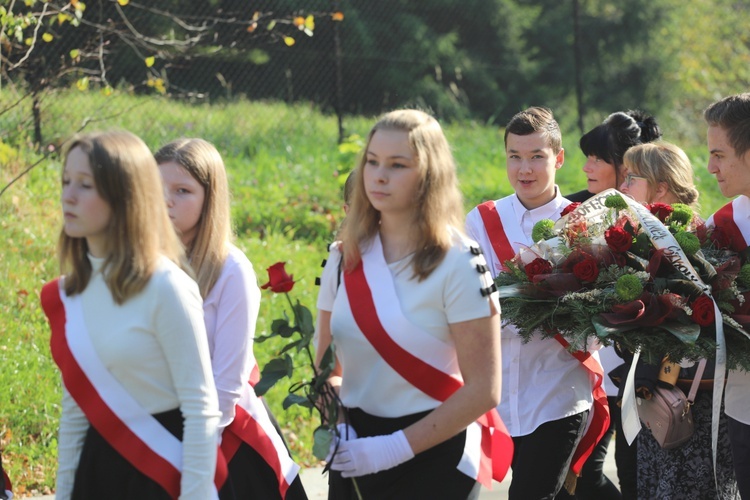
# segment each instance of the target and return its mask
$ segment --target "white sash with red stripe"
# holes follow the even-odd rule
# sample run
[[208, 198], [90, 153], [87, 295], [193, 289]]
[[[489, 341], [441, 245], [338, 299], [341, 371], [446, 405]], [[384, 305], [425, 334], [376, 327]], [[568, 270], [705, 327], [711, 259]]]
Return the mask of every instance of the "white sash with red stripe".
[[[182, 462], [182, 443], [163, 426], [136, 401], [114, 377], [101, 361], [94, 347], [85, 325], [81, 295], [67, 297], [58, 279], [44, 285], [42, 292], [42, 304], [51, 326], [51, 347], [53, 358], [60, 369], [65, 387], [86, 416], [89, 422], [105, 439], [115, 449], [139, 471], [159, 484], [174, 498], [179, 497]], [[220, 459], [217, 464], [217, 484], [226, 480], [226, 464]], [[219, 495], [214, 490], [215, 498]]]
[[[355, 270], [344, 273], [344, 283], [352, 314], [360, 329], [376, 350], [395, 371], [418, 389], [440, 402], [444, 401], [463, 384], [454, 346], [438, 339], [412, 323], [403, 314], [391, 273], [384, 258], [380, 238], [377, 234], [371, 246], [362, 256], [361, 262]], [[497, 412], [493, 409], [467, 428], [464, 452], [457, 469], [490, 488], [492, 477], [501, 482], [512, 460], [512, 442]]]
[[255, 393], [251, 386], [252, 380], [243, 390], [240, 399], [235, 407], [235, 417], [223, 432], [221, 448], [228, 464], [243, 442], [253, 448], [266, 462], [273, 469], [279, 484], [279, 491], [281, 498], [285, 498], [287, 490], [298, 474], [300, 468], [291, 458], [280, 436], [273, 425], [267, 412], [261, 400]]

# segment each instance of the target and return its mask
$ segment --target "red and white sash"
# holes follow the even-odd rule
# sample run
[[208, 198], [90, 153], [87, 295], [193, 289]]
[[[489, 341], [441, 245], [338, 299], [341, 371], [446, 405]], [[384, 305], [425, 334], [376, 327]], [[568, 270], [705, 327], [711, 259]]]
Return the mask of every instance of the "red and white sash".
[[300, 468], [291, 458], [280, 436], [274, 427], [266, 410], [261, 400], [255, 393], [251, 386], [252, 380], [243, 390], [239, 401], [235, 408], [235, 416], [232, 422], [225, 429], [222, 435], [221, 450], [228, 464], [243, 442], [253, 448], [266, 462], [273, 470], [278, 480], [280, 497], [285, 498], [287, 490], [298, 474]]
[[[396, 294], [394, 281], [383, 256], [380, 239], [377, 235], [371, 247], [363, 254], [361, 262], [353, 271], [344, 273], [344, 285], [352, 313], [357, 325], [374, 348], [397, 373], [418, 389], [438, 401], [443, 402], [463, 385], [454, 347], [441, 341], [412, 323], [404, 316]], [[460, 471], [491, 489], [491, 479], [502, 481], [510, 465], [513, 452], [513, 443], [497, 411], [493, 409], [467, 428], [466, 441], [463, 455], [457, 467]]]
[[[586, 430], [574, 453], [570, 468], [576, 475], [580, 475], [583, 465], [605, 433], [609, 425], [610, 415], [606, 394], [602, 385], [603, 377], [603, 369], [600, 363], [592, 357], [591, 352], [576, 351], [572, 354], [586, 371], [592, 385], [593, 404]], [[495, 202], [490, 201], [478, 206], [488, 236], [496, 256], [502, 263], [513, 258], [521, 247], [521, 242], [526, 240], [525, 234], [518, 235], [519, 225], [511, 221], [502, 222], [503, 214], [513, 213], [511, 199], [507, 197], [497, 201], [501, 205], [499, 210], [495, 207]], [[570, 344], [559, 334], [554, 337], [566, 350]]]
[[[57, 278], [42, 288], [41, 303], [51, 327], [51, 350], [53, 357], [61, 372], [65, 387], [86, 416], [89, 422], [131, 465], [164, 488], [172, 498], [179, 498], [182, 461], [182, 443], [165, 428], [137, 402], [113, 376], [99, 358], [86, 328], [80, 294], [68, 298]], [[223, 484], [227, 475], [226, 463], [219, 452], [216, 467], [215, 484]]]
[[740, 196], [721, 208], [707, 221], [707, 225], [721, 229], [729, 239], [732, 250], [740, 252], [746, 249], [750, 240], [750, 219], [748, 219], [748, 215], [740, 206], [743, 202], [748, 206], [748, 199], [742, 196]]
[[[506, 269], [505, 262], [513, 258], [518, 249], [511, 245], [510, 240], [514, 241], [517, 245], [526, 239], [519, 224], [508, 221], [509, 223], [503, 224], [501, 213], [513, 213], [512, 201], [510, 197], [506, 197], [496, 202], [491, 200], [483, 203], [477, 207], [494, 252], [503, 269]], [[496, 205], [501, 205], [499, 211]]]

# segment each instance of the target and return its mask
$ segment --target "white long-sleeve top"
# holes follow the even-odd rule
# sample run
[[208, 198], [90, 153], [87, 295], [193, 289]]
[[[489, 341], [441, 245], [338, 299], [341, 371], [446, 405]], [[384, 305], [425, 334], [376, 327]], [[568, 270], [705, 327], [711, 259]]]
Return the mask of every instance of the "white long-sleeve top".
[[[81, 295], [84, 321], [94, 347], [101, 360], [114, 377], [147, 412], [154, 414], [179, 408], [184, 418], [183, 447], [183, 466], [181, 482], [181, 499], [212, 498], [217, 449], [218, 401], [213, 379], [202, 311], [202, 303], [197, 284], [171, 261], [163, 257], [145, 288], [138, 294], [121, 305], [115, 303], [100, 271], [104, 259], [89, 258], [94, 269], [90, 282]], [[64, 389], [58, 446], [57, 499], [68, 500], [72, 493], [75, 473], [89, 422], [68, 391]]]
[[[534, 338], [526, 344], [517, 333], [517, 328], [504, 321], [501, 330], [502, 362], [502, 390], [501, 403], [497, 408], [512, 437], [531, 434], [541, 424], [574, 415], [591, 408], [593, 400], [591, 384], [585, 368], [555, 339]], [[525, 241], [509, 241], [517, 253], [520, 245], [532, 246], [531, 232], [535, 223], [545, 218], [555, 220], [560, 217], [560, 213], [570, 202], [561, 196], [558, 188], [556, 197], [547, 204], [532, 210], [527, 210], [514, 193], [502, 206], [511, 206], [511, 213], [503, 213], [503, 225], [509, 221], [521, 227]], [[494, 251], [478, 209], [474, 208], [466, 217], [466, 230], [468, 235], [480, 244], [493, 277], [497, 276], [502, 268], [502, 264]]]
[[243, 387], [247, 385], [255, 362], [253, 351], [253, 341], [261, 298], [260, 290], [257, 284], [257, 278], [252, 265], [243, 252], [233, 245], [230, 245], [229, 252], [219, 277], [204, 301], [203, 308], [214, 377], [218, 394], [221, 416], [219, 427], [224, 428], [232, 422], [235, 414], [235, 407], [240, 397]]

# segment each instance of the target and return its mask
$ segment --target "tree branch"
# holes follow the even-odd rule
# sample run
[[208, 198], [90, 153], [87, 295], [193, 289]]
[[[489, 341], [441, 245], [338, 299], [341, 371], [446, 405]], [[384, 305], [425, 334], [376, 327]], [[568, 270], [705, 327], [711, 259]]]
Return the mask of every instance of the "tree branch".
[[46, 13], [49, 4], [45, 1], [43, 8], [36, 25], [34, 30], [31, 44], [25, 55], [16, 63], [12, 65], [9, 69], [10, 71], [20, 66], [25, 60], [29, 58], [35, 47], [38, 36], [38, 31], [42, 24], [42, 21]]

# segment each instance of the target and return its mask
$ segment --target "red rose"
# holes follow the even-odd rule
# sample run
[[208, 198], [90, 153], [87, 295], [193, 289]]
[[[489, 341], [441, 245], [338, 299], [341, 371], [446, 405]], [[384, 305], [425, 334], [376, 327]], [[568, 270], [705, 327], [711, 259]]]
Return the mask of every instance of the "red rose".
[[666, 218], [674, 211], [671, 205], [657, 202], [658, 203], [649, 204], [648, 207], [651, 213], [658, 218], [661, 222], [665, 222]]
[[599, 270], [596, 259], [591, 258], [586, 258], [573, 266], [573, 273], [579, 280], [589, 282], [594, 282], [597, 278], [599, 274]]
[[270, 287], [272, 292], [277, 293], [285, 293], [291, 291], [295, 283], [293, 279], [293, 275], [288, 275], [285, 270], [285, 262], [277, 262], [267, 269], [269, 280], [266, 284], [262, 285], [261, 288], [266, 289]]
[[692, 303], [692, 313], [691, 317], [699, 326], [709, 326], [715, 323], [715, 313], [713, 300], [703, 294]]
[[628, 251], [631, 247], [633, 242], [633, 236], [627, 231], [620, 227], [610, 227], [605, 233], [605, 239], [609, 247], [613, 252], [620, 253]]
[[542, 258], [536, 258], [530, 263], [525, 266], [524, 269], [529, 280], [533, 281], [534, 277], [541, 274], [547, 274], [551, 273], [552, 269], [552, 264], [548, 261]]
[[563, 209], [560, 214], [560, 218], [565, 216], [576, 209], [581, 205], [581, 202], [575, 202], [570, 204]]

